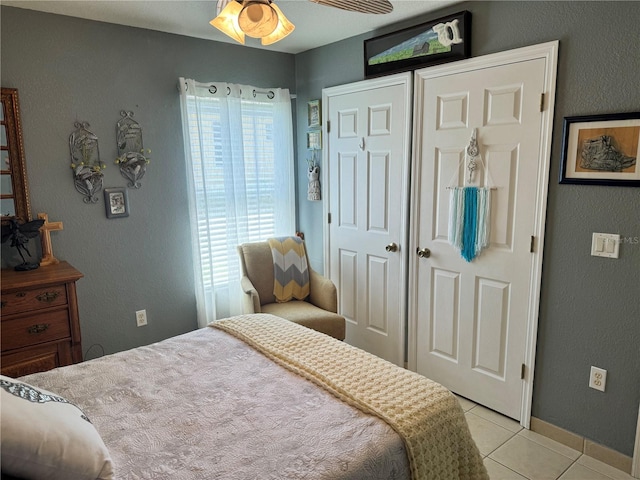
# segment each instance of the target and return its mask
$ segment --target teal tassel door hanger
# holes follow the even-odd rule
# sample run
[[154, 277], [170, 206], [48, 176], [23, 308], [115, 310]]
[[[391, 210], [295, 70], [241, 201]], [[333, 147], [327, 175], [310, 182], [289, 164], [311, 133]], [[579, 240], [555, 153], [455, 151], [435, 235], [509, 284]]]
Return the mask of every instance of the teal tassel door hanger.
[[[468, 262], [473, 261], [482, 250], [490, 245], [490, 220], [491, 192], [494, 188], [488, 187], [468, 186], [458, 187], [446, 187], [451, 190], [450, 199], [448, 240], [453, 247], [460, 251], [461, 256]], [[479, 162], [486, 171], [481, 157], [476, 135], [476, 129], [474, 129], [471, 136], [470, 142], [466, 149], [465, 154], [466, 164], [466, 168], [468, 175], [468, 183], [471, 183]], [[489, 178], [491, 173], [487, 172]]]

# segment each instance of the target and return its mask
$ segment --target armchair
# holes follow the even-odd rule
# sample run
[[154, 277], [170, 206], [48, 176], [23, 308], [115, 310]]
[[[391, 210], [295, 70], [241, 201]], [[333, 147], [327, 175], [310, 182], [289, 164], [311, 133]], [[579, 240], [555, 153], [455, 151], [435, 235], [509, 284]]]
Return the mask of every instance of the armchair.
[[244, 313], [269, 313], [286, 319], [331, 336], [340, 340], [345, 340], [345, 318], [337, 314], [337, 291], [333, 282], [314, 271], [309, 267], [310, 278], [309, 287], [310, 294], [305, 301], [293, 300], [283, 303], [277, 303], [273, 292], [274, 288], [274, 269], [272, 255], [269, 243], [265, 242], [247, 243], [237, 246], [239, 256], [242, 276], [241, 281], [241, 287], [244, 293], [242, 302]]

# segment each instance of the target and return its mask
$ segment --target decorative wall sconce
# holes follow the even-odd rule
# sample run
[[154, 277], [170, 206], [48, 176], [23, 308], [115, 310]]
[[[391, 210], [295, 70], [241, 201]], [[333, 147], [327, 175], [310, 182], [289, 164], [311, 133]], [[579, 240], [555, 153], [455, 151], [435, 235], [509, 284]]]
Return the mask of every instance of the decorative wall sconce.
[[[137, 189], [141, 187], [140, 181], [146, 172], [146, 166], [150, 163], [150, 159], [144, 155], [145, 151], [143, 147], [142, 129], [138, 122], [133, 119], [134, 112], [122, 110], [120, 113], [122, 117], [117, 123], [116, 130], [116, 136], [118, 152], [118, 156], [114, 162], [119, 165], [121, 174], [129, 181], [128, 186]], [[146, 154], [152, 153], [150, 149], [147, 149]]]
[[85, 122], [74, 122], [76, 129], [69, 137], [69, 141], [71, 161], [71, 168], [73, 169], [74, 183], [76, 190], [84, 196], [83, 203], [97, 203], [98, 201], [96, 194], [102, 190], [103, 186], [103, 171], [107, 166], [100, 161], [98, 145], [98, 138], [95, 134], [88, 130], [89, 123]]

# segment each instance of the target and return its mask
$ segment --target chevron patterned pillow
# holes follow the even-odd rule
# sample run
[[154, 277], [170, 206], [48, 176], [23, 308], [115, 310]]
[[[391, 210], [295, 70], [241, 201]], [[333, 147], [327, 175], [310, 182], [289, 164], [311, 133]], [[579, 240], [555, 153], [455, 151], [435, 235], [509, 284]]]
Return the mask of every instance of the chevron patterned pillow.
[[304, 300], [309, 294], [309, 271], [305, 249], [303, 241], [297, 237], [280, 237], [267, 239], [271, 249], [274, 267], [274, 295], [277, 303], [284, 303], [293, 299]]

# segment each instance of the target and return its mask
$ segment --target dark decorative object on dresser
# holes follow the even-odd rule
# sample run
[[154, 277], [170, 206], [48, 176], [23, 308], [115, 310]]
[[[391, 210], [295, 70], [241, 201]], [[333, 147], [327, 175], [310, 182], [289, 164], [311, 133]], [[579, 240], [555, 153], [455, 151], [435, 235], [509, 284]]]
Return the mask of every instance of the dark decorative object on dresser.
[[21, 272], [5, 269], [1, 270], [1, 373], [13, 378], [76, 363], [82, 362], [81, 336], [75, 282], [84, 275], [66, 262], [45, 266], [36, 270]]
[[3, 243], [11, 238], [11, 246], [16, 248], [23, 262], [13, 268], [17, 271], [26, 271], [35, 269], [39, 267], [39, 263], [31, 263], [26, 260], [23, 254], [22, 249], [31, 258], [31, 254], [25, 245], [28, 243], [29, 239], [34, 238], [38, 236], [40, 227], [44, 224], [44, 220], [40, 219], [21, 224], [14, 218], [9, 219], [7, 223], [2, 225], [1, 236], [1, 242]]

